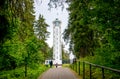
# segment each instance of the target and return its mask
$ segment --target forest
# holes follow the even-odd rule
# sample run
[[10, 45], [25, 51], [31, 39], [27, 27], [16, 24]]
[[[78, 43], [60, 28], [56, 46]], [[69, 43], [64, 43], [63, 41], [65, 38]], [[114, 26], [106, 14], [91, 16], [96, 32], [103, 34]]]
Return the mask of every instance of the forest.
[[[69, 7], [67, 8], [69, 12], [69, 18], [68, 25], [64, 32], [64, 37], [63, 37], [66, 42], [70, 44], [69, 47], [69, 51], [73, 52], [77, 59], [78, 60], [83, 61], [87, 61], [91, 63], [116, 69], [119, 69], [120, 71], [120, 0], [68, 0]], [[110, 72], [106, 72], [110, 74], [107, 77], [107, 79], [119, 79], [120, 77], [118, 73], [117, 77], [114, 73]], [[97, 71], [91, 75], [97, 76], [98, 73], [99, 75], [101, 71], [96, 68], [95, 70]], [[87, 76], [88, 74], [89, 68], [86, 72]], [[98, 75], [98, 77], [94, 79], [100, 79]]]
[[25, 79], [23, 78], [27, 77], [27, 79], [36, 79], [40, 74], [41, 73], [47, 69], [46, 67], [42, 65], [44, 63], [45, 59], [51, 57], [52, 55], [52, 47], [51, 49], [45, 41], [48, 38], [50, 33], [47, 31], [47, 27], [49, 26], [45, 21], [44, 17], [40, 14], [38, 20], [35, 19], [34, 10], [34, 5], [33, 7], [34, 1], [35, 0], [0, 0], [0, 79]]
[[67, 43], [71, 43], [70, 44], [69, 50], [73, 52], [75, 55], [77, 59], [91, 62], [92, 63], [100, 65], [117, 69], [120, 69], [120, 30], [120, 0], [68, 0], [69, 6], [68, 10], [69, 12], [69, 22], [67, 27], [64, 32], [64, 39]]
[[[44, 61], [46, 58], [50, 58], [52, 55], [52, 48], [49, 47], [45, 41], [49, 36], [50, 33], [47, 31], [47, 27], [49, 26], [45, 21], [44, 17], [40, 14], [38, 20], [35, 19], [34, 10], [34, 0], [1, 0], [0, 3], [0, 72], [0, 79], [23, 79], [26, 77], [29, 79], [36, 79], [40, 73], [41, 73], [46, 70], [48, 68], [42, 65]], [[96, 64], [105, 66], [117, 69], [120, 69], [120, 15], [120, 0], [66, 0], [66, 2], [69, 6], [67, 9], [69, 13], [69, 18], [68, 25], [64, 32], [64, 37], [63, 37], [65, 42], [70, 44], [69, 49], [69, 51], [73, 52], [77, 59], [79, 60], [83, 60], [91, 62]], [[57, 0], [49, 0], [52, 2], [60, 2]], [[50, 5], [49, 3], [48, 6]]]

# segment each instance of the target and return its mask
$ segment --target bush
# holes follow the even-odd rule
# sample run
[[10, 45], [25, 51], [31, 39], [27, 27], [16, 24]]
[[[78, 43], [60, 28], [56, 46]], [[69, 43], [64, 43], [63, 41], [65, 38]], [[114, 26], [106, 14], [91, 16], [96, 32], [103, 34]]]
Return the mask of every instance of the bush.
[[38, 77], [38, 75], [39, 77], [41, 73], [42, 74], [45, 70], [49, 69], [47, 67], [43, 65], [38, 65], [40, 66], [36, 66], [36, 68], [34, 68], [28, 67], [27, 70], [27, 77], [25, 77], [25, 72], [24, 74], [25, 70], [24, 72], [24, 67], [13, 69], [15, 70], [4, 71], [0, 72], [0, 79], [37, 79]]

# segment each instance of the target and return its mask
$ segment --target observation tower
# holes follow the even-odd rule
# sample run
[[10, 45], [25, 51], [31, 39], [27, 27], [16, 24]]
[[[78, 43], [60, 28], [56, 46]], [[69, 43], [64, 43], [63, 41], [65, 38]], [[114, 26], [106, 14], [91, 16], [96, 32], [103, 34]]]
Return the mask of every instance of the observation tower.
[[62, 64], [62, 57], [61, 44], [61, 21], [57, 20], [59, 19], [57, 17], [55, 21], [53, 21], [53, 64], [63, 65]]

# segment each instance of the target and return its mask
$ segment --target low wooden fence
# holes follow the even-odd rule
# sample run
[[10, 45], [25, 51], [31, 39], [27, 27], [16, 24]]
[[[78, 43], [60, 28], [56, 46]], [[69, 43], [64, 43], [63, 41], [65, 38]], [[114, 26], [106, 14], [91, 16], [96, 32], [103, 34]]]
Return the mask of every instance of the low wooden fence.
[[[96, 72], [92, 68], [94, 67], [94, 68], [98, 68], [101, 69], [101, 78], [97, 78], [97, 79], [120, 79], [120, 70], [114, 69], [113, 68], [105, 67], [105, 66], [100, 66], [101, 65], [93, 64], [93, 63], [86, 62], [86, 61], [80, 62], [80, 61], [78, 61], [72, 64], [71, 67], [73, 70], [75, 70], [80, 76], [82, 73], [83, 79], [86, 79], [86, 75], [85, 72], [86, 72], [86, 65], [88, 65], [88, 67], [87, 68], [89, 68], [89, 69], [87, 69], [87, 72], [89, 72], [89, 73], [87, 73], [87, 79], [96, 79], [96, 78], [93, 78], [92, 73]], [[119, 75], [116, 78], [107, 78], [107, 77], [105, 77], [105, 70], [109, 70], [109, 71], [112, 71], [112, 73]], [[88, 78], [88, 74], [89, 74], [89, 78]], [[89, 71], [88, 70], [89, 70]], [[109, 75], [110, 76], [110, 75]]]

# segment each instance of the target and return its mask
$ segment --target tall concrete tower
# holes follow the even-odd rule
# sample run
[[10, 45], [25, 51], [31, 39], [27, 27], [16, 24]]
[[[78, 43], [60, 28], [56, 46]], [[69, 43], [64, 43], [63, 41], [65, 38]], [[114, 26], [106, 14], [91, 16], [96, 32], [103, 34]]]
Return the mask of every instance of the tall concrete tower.
[[61, 21], [60, 21], [56, 18], [55, 22], [54, 20], [53, 23], [53, 64], [57, 64], [56, 63], [60, 65], [62, 64], [62, 57], [61, 44]]

